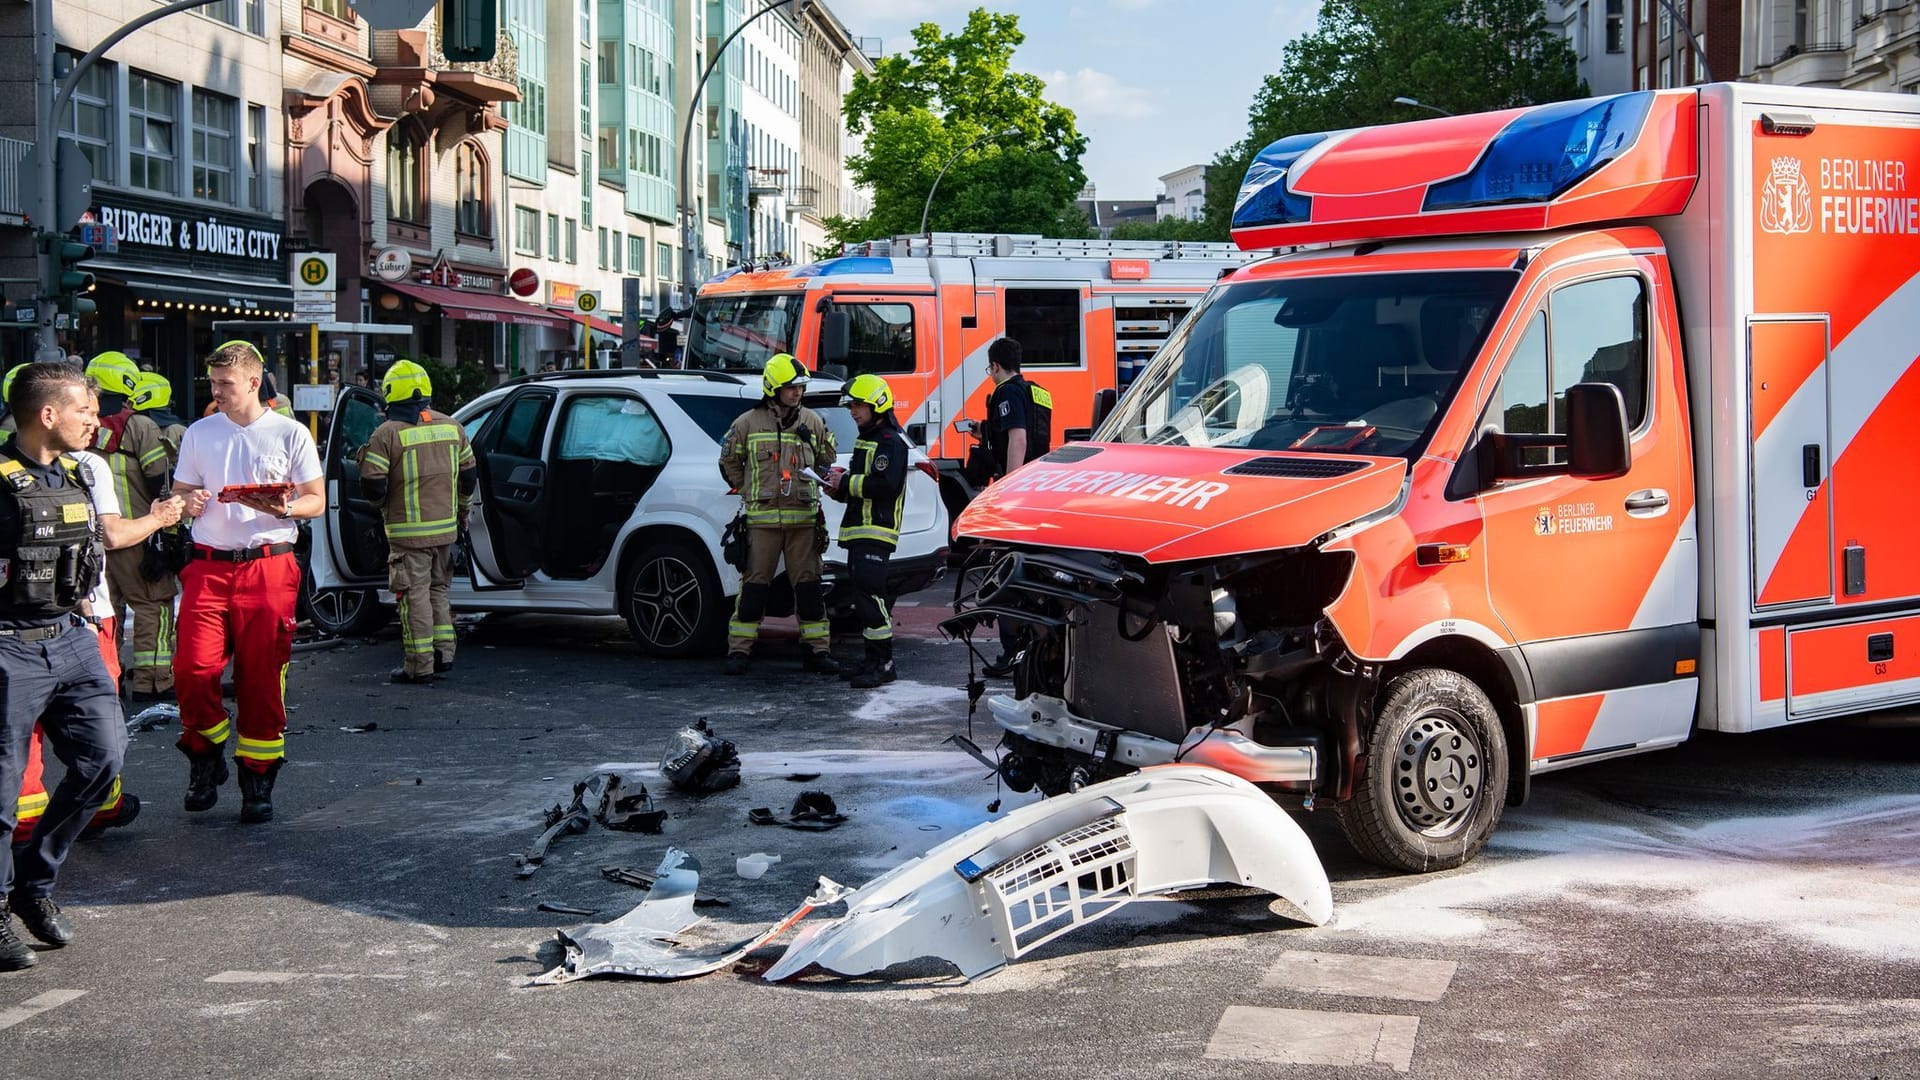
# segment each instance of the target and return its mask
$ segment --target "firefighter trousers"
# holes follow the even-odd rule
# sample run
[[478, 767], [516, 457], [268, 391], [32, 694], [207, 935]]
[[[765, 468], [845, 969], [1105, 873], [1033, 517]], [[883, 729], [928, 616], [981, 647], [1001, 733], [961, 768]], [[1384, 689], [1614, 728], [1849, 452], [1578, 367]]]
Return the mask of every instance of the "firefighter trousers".
[[[37, 898], [51, 895], [61, 865], [91, 815], [117, 783], [127, 740], [117, 692], [103, 663], [97, 634], [74, 617], [57, 637], [29, 642], [16, 635], [0, 635], [0, 792], [20, 792], [37, 724], [42, 729], [53, 754], [66, 766], [66, 774], [50, 796], [31, 841], [19, 847], [17, 863], [13, 844], [0, 845], [0, 890]], [[16, 823], [16, 799], [0, 799], [0, 832], [10, 832]]]
[[429, 675], [439, 666], [450, 666], [454, 660], [455, 634], [448, 598], [451, 575], [451, 544], [426, 548], [390, 547], [388, 559], [389, 587], [395, 596], [402, 633], [404, 670], [410, 675]]
[[822, 550], [815, 524], [810, 522], [799, 526], [750, 527], [748, 567], [729, 627], [727, 650], [730, 654], [748, 654], [758, 637], [768, 592], [783, 558], [793, 590], [796, 614], [803, 646], [819, 654], [829, 651], [830, 633], [821, 584]]
[[[49, 795], [44, 783], [43, 726], [36, 723], [29, 746], [26, 770], [17, 801], [16, 820], [11, 840], [16, 846], [28, 843], [49, 802]], [[103, 619], [98, 635], [101, 657], [110, 679], [117, 682], [121, 674], [118, 652], [116, 619]], [[120, 778], [116, 778], [112, 788], [96, 809], [87, 827], [91, 829], [103, 828], [119, 817], [123, 803]]]
[[[300, 569], [295, 555], [289, 552], [238, 563], [194, 558], [181, 573], [182, 592], [174, 663], [175, 687], [183, 729], [178, 745], [191, 755], [220, 750], [237, 726], [236, 761], [255, 772], [265, 772], [284, 755], [286, 669], [290, 661]], [[230, 656], [234, 670], [237, 723], [230, 720], [222, 705], [221, 676]]]
[[172, 689], [174, 681], [172, 669], [175, 629], [173, 601], [178, 591], [178, 580], [170, 575], [158, 581], [149, 581], [140, 572], [145, 550], [143, 545], [107, 552], [107, 577], [116, 615], [130, 607], [133, 613], [129, 644], [132, 652], [125, 673], [126, 690], [143, 693], [164, 693]]

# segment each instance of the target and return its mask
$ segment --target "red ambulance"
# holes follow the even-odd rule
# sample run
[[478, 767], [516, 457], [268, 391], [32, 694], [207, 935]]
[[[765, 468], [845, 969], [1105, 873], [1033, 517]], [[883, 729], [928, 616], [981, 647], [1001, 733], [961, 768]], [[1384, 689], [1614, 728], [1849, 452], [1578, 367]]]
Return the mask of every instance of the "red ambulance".
[[1050, 791], [1172, 759], [1217, 765], [1298, 804], [1334, 803], [1358, 851], [1385, 866], [1424, 871], [1467, 862], [1538, 773], [1677, 745], [1697, 728], [1738, 733], [1920, 701], [1920, 514], [1908, 452], [1920, 412], [1920, 98], [1754, 85], [1709, 85], [1287, 138], [1258, 155], [1238, 196], [1234, 236], [1246, 248], [1300, 247], [1231, 272], [1208, 294], [1086, 442], [1064, 446], [990, 488], [956, 523], [978, 545], [951, 626], [960, 632], [991, 619], [1032, 628], [1011, 695], [991, 699], [1008, 784]]

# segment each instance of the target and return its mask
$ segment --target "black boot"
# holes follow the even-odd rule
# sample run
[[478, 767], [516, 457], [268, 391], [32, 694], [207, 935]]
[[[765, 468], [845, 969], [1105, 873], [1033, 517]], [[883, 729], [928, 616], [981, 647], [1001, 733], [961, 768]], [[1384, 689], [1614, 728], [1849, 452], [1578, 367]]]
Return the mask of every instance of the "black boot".
[[246, 824], [266, 823], [272, 820], [273, 812], [271, 797], [277, 773], [284, 764], [284, 759], [272, 761], [264, 772], [257, 772], [244, 766], [239, 767], [238, 785], [243, 799], [240, 821]]
[[746, 674], [749, 669], [749, 653], [729, 653], [726, 658], [724, 668], [724, 674], [730, 676], [737, 676]]
[[824, 650], [808, 650], [803, 657], [803, 669], [809, 672], [831, 676], [842, 674], [843, 667], [828, 651]]
[[190, 763], [189, 785], [184, 800], [184, 809], [189, 812], [205, 811], [215, 806], [218, 799], [218, 788], [227, 781], [229, 774], [225, 758], [219, 748], [204, 752], [193, 752], [182, 747], [182, 752], [188, 756]]
[[849, 687], [857, 689], [876, 688], [896, 680], [896, 673], [892, 658], [892, 642], [867, 642], [865, 661], [859, 672], [850, 680]]
[[16, 971], [32, 967], [37, 963], [38, 957], [34, 950], [19, 937], [15, 928], [9, 902], [4, 896], [0, 896], [0, 971]]
[[61, 948], [72, 942], [73, 932], [71, 924], [59, 907], [50, 897], [30, 897], [16, 893], [10, 897], [10, 907], [31, 935], [50, 948]]

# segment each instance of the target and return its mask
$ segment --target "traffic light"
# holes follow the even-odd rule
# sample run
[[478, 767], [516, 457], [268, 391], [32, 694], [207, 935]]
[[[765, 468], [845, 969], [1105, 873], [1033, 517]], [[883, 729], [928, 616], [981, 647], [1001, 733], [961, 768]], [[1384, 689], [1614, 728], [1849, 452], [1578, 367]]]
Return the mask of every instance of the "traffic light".
[[95, 286], [94, 274], [78, 268], [78, 264], [92, 258], [96, 252], [92, 246], [70, 240], [59, 234], [46, 234], [41, 239], [44, 272], [43, 294], [54, 301], [59, 312], [75, 317], [94, 313], [97, 306], [94, 300], [84, 295]]
[[500, 0], [439, 0], [437, 22], [441, 36], [441, 51], [450, 62], [485, 62], [495, 59]]

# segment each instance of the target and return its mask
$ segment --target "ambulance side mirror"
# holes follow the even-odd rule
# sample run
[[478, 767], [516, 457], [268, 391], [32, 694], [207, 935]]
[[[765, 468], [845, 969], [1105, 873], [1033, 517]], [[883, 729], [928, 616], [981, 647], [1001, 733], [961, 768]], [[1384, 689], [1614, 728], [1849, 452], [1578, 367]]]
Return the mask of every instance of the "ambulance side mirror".
[[1118, 398], [1118, 390], [1114, 388], [1104, 388], [1095, 392], [1091, 415], [1091, 428], [1098, 428], [1116, 407]]
[[1567, 392], [1567, 414], [1568, 472], [1575, 477], [1589, 479], [1609, 479], [1623, 476], [1630, 470], [1631, 458], [1625, 403], [1620, 388], [1612, 383], [1589, 382], [1572, 385]]
[[848, 357], [850, 349], [850, 312], [836, 308], [830, 308], [823, 313], [821, 322], [819, 363], [824, 364], [844, 364]]

